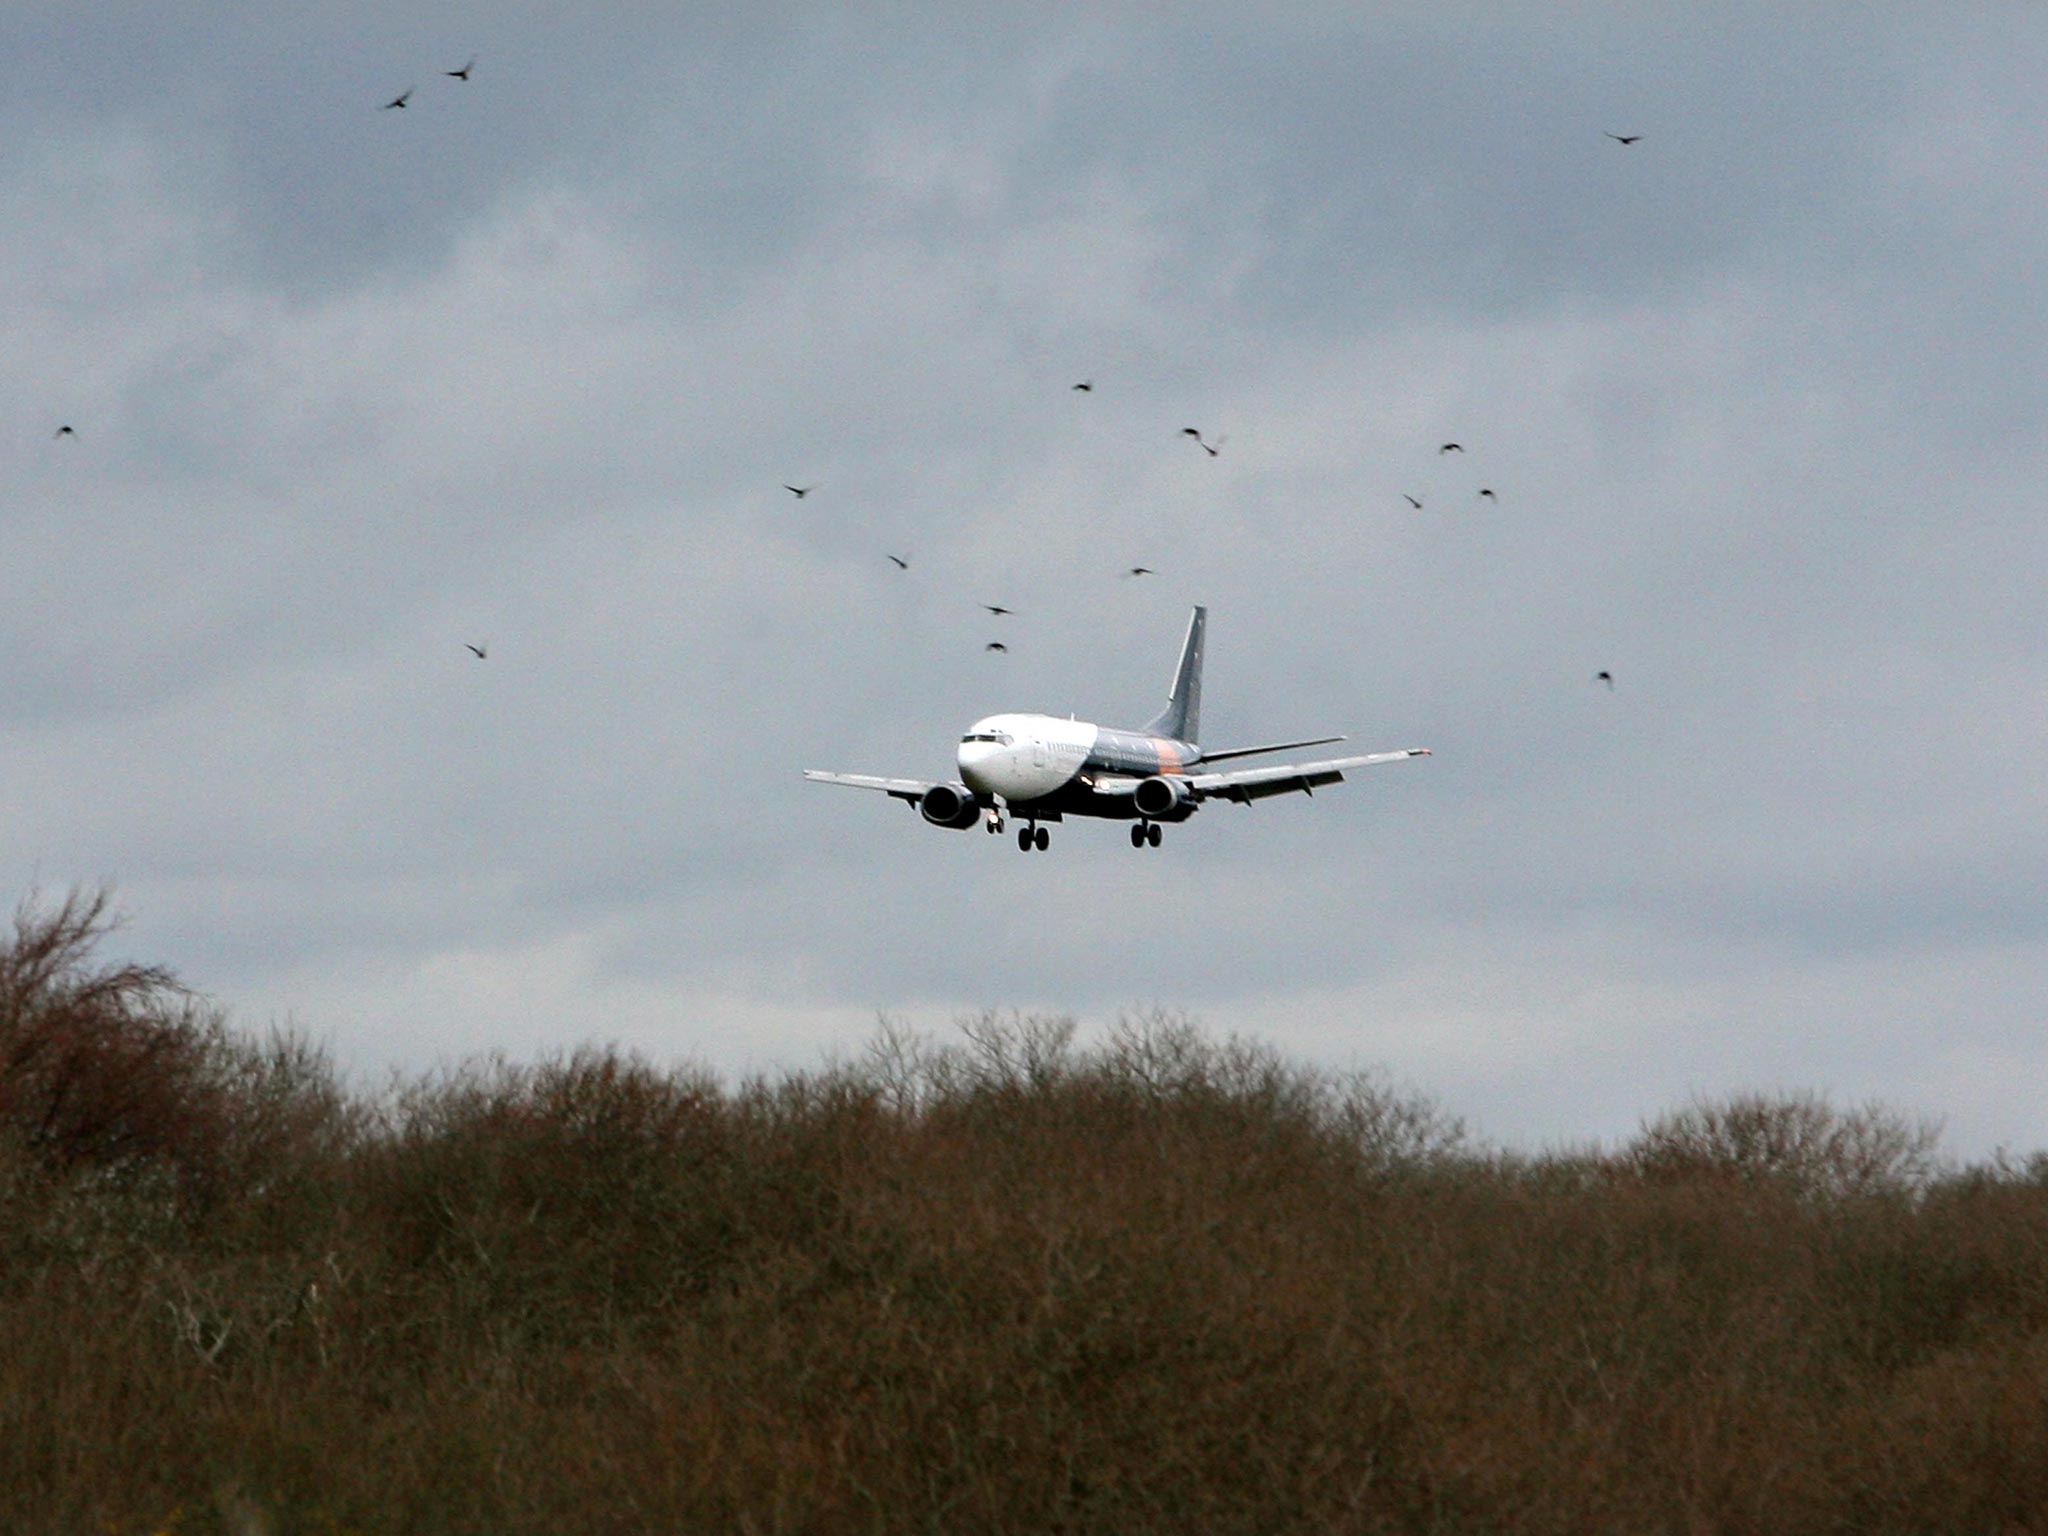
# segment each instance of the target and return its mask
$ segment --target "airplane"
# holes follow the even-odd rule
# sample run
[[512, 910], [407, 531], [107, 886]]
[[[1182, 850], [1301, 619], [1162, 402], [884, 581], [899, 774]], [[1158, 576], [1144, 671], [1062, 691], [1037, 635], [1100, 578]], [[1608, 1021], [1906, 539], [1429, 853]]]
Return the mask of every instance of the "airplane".
[[1347, 739], [1337, 736], [1209, 752], [1197, 746], [1207, 608], [1194, 606], [1165, 709], [1138, 731], [1032, 713], [999, 713], [972, 723], [957, 747], [958, 780], [934, 782], [805, 769], [807, 780], [881, 791], [912, 804], [931, 825], [962, 831], [981, 823], [989, 834], [1001, 834], [1009, 817], [1019, 818], [1019, 850], [1046, 850], [1050, 840], [1045, 824], [1076, 816], [1129, 820], [1132, 847], [1159, 847], [1164, 824], [1184, 822], [1209, 800], [1251, 801], [1339, 782], [1352, 769], [1431, 754], [1423, 748], [1224, 771], [1207, 771], [1211, 764], [1268, 753], [1323, 745]]

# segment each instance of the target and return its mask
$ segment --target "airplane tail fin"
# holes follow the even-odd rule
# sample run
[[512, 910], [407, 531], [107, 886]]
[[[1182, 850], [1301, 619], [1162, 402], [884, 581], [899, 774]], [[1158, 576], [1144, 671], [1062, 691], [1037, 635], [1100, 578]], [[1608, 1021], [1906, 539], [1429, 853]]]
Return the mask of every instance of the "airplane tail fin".
[[1193, 610], [1165, 710], [1145, 727], [1146, 733], [1182, 741], [1198, 741], [1202, 664], [1203, 660], [1206, 608], [1197, 604]]

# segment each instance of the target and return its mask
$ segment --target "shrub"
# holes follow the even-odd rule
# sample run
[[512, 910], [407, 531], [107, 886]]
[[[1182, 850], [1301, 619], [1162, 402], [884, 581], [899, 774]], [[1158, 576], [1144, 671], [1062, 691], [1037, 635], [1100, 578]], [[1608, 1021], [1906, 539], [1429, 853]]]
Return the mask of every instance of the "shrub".
[[130, 1176], [152, 1167], [172, 1171], [187, 1195], [209, 1194], [227, 1149], [228, 1106], [211, 1066], [222, 1036], [220, 1019], [198, 1004], [165, 968], [93, 963], [93, 951], [114, 926], [106, 894], [74, 892], [52, 910], [28, 902], [16, 911], [12, 941], [0, 948], [0, 1131], [52, 1172], [93, 1171]]
[[1743, 1094], [1721, 1103], [1699, 1102], [1649, 1123], [1623, 1153], [1624, 1164], [1639, 1176], [1659, 1183], [1700, 1180], [1772, 1185], [1814, 1199], [1918, 1194], [1939, 1171], [1935, 1154], [1940, 1128], [1937, 1122], [1910, 1119], [1878, 1104], [1840, 1112], [1817, 1094]]

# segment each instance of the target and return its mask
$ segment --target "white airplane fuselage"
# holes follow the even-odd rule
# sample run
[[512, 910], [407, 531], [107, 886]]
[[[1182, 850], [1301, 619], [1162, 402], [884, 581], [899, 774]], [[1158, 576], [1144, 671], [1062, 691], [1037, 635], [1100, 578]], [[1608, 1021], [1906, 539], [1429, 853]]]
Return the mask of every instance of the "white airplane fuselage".
[[1059, 820], [1063, 813], [1128, 818], [1138, 816], [1132, 792], [1136, 782], [1159, 775], [1179, 776], [1201, 759], [1199, 749], [1190, 743], [1144, 733], [1118, 730], [1072, 719], [1026, 713], [1004, 713], [977, 720], [963, 736], [955, 756], [962, 782], [977, 793], [1022, 814]]

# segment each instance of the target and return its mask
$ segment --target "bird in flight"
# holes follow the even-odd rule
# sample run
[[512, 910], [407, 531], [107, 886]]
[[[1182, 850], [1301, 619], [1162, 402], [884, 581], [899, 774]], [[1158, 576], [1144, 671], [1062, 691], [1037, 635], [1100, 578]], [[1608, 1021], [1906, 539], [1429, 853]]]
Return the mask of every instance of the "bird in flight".
[[1606, 132], [1606, 136], [1624, 146], [1631, 146], [1637, 143], [1642, 136], [1639, 134], [1625, 135]]
[[1478, 492], [1479, 496], [1486, 499], [1497, 501], [1496, 493], [1490, 488], [1481, 488]]
[[1463, 445], [1457, 442], [1452, 441], [1443, 443], [1438, 450], [1440, 455], [1455, 452], [1463, 452]]
[[1015, 611], [999, 605], [983, 604], [982, 606], [991, 614], [997, 616], [1011, 615]]
[[1126, 578], [1134, 578], [1154, 574], [1153, 569], [1140, 566], [1135, 566], [1128, 569], [1124, 574]]
[[1403, 497], [1413, 509], [1419, 510], [1422, 509], [1423, 504], [1420, 500], [1409, 494], [1403, 492]]
[[465, 642], [465, 646], [479, 661], [487, 658], [486, 646]]
[[985, 651], [992, 652], [1006, 653], [1008, 648], [1005, 644], [999, 641], [992, 641], [987, 643], [984, 647]]
[[1070, 386], [1072, 391], [1085, 392], [1092, 392], [1093, 386], [1092, 381], [1079, 381]]
[[68, 424], [58, 426], [52, 438], [60, 438], [76, 435], [73, 427]]
[[446, 77], [465, 82], [469, 82], [472, 69], [477, 59], [473, 56], [460, 69], [443, 72]]
[[1605, 684], [1611, 692], [1615, 685], [1611, 672], [1603, 670], [1595, 674], [1594, 680]]
[[900, 569], [906, 571], [909, 569], [909, 562], [905, 558], [890, 553], [886, 557]]
[[406, 108], [409, 97], [413, 92], [413, 88], [410, 87], [383, 105], [383, 110], [400, 109]]
[[817, 487], [813, 485], [801, 487], [784, 483], [783, 488], [793, 494], [797, 499], [801, 500]]
[[1218, 456], [1220, 447], [1226, 439], [1219, 437], [1213, 445], [1203, 437], [1199, 429], [1192, 427], [1186, 427], [1182, 429], [1182, 434], [1193, 438], [1197, 443], [1209, 456], [1214, 457]]

